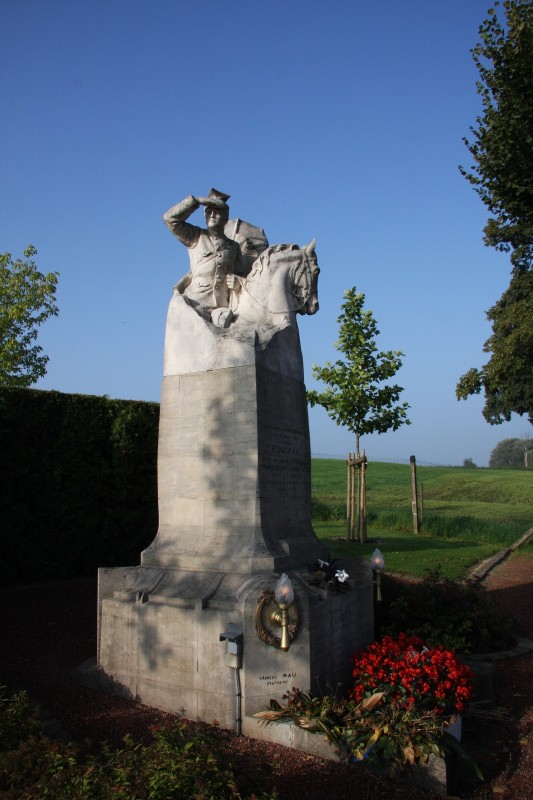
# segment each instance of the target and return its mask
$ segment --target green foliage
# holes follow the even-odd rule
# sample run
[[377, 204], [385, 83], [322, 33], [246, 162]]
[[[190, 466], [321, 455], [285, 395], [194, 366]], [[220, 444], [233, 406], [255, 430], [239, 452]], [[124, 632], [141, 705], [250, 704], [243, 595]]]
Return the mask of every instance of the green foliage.
[[[379, 701], [378, 695], [363, 702], [358, 702], [328, 694], [316, 696], [309, 692], [294, 688], [283, 697], [287, 701], [283, 706], [275, 700], [270, 700], [270, 709], [253, 714], [263, 725], [288, 723], [293, 724], [313, 734], [320, 734], [334, 747], [339, 759], [351, 764], [363, 761], [370, 756], [371, 760], [375, 759], [374, 746], [382, 732], [379, 721], [373, 713]], [[442, 728], [442, 720], [437, 727]]]
[[29, 700], [26, 692], [9, 693], [6, 687], [0, 686], [0, 752], [14, 749], [31, 736], [37, 733], [39, 724], [37, 710]]
[[369, 541], [358, 546], [355, 554], [353, 543], [348, 542], [344, 536], [345, 524], [330, 522], [322, 523], [313, 523], [316, 534], [327, 548], [331, 559], [335, 559], [342, 563], [346, 563], [346, 559], [355, 555], [369, 561], [376, 544], [385, 556], [385, 572], [401, 575], [423, 577], [429, 569], [441, 568], [446, 577], [453, 580], [461, 580], [469, 568], [502, 549], [500, 545], [465, 540], [461, 538], [453, 539], [441, 539], [434, 536], [420, 535], [414, 536], [412, 532], [400, 533], [373, 527], [369, 527]]
[[509, 286], [498, 301], [487, 313], [488, 319], [492, 321], [492, 334], [483, 347], [485, 353], [492, 353], [487, 363], [482, 369], [472, 368], [460, 378], [456, 390], [457, 399], [467, 399], [470, 395], [484, 392], [485, 400], [483, 415], [491, 425], [511, 420], [511, 414], [527, 415], [529, 422], [533, 423], [533, 269], [513, 276]]
[[461, 377], [456, 388], [457, 399], [464, 399], [483, 390], [485, 397], [484, 416], [491, 425], [510, 419], [512, 413], [526, 415], [533, 425], [533, 242], [533, 0], [506, 0], [503, 4], [504, 19], [500, 19], [498, 1], [488, 13], [488, 17], [480, 27], [481, 42], [474, 48], [473, 55], [480, 77], [477, 86], [483, 105], [483, 115], [477, 118], [477, 128], [471, 128], [473, 139], [465, 142], [475, 162], [470, 171], [460, 168], [492, 214], [484, 229], [485, 243], [499, 250], [510, 251], [513, 275], [509, 286], [500, 299], [487, 313], [493, 331], [483, 350], [492, 356], [482, 369], [472, 368]]
[[311, 506], [312, 519], [318, 521], [344, 521], [346, 518], [346, 501], [342, 502], [329, 502], [312, 495]]
[[516, 438], [504, 439], [498, 443], [491, 453], [489, 461], [489, 467], [495, 468], [527, 469], [533, 467], [533, 438], [527, 437], [522, 439]]
[[422, 582], [406, 585], [402, 583], [400, 589], [395, 589], [394, 579], [384, 577], [385, 583], [384, 592], [389, 598], [398, 595], [383, 609], [380, 629], [382, 634], [396, 636], [403, 632], [421, 637], [431, 646], [443, 645], [447, 648], [462, 653], [484, 653], [506, 649], [512, 644], [512, 621], [499, 614], [497, 602], [483, 586], [473, 581], [461, 582], [448, 579], [443, 574], [441, 568], [427, 572]]
[[[364, 697], [355, 700], [352, 691], [349, 699], [326, 694], [317, 696], [294, 688], [284, 696], [285, 704], [281, 705], [275, 700], [270, 700], [270, 709], [254, 714], [263, 724], [291, 723], [309, 732], [323, 736], [335, 749], [340, 759], [349, 764], [356, 764], [365, 761], [387, 767], [392, 772], [404, 769], [406, 765], [426, 761], [430, 755], [443, 756], [449, 746], [446, 731], [447, 723], [455, 722], [456, 717], [450, 713], [441, 714], [432, 705], [437, 698], [431, 696], [429, 687], [422, 693], [404, 688], [403, 681], [410, 687], [413, 670], [409, 666], [411, 657], [416, 660], [419, 676], [414, 682], [420, 684], [433, 672], [431, 659], [435, 655], [440, 660], [441, 654], [425, 650], [417, 651], [410, 649], [402, 658], [379, 658], [371, 654], [373, 676], [381, 672], [383, 684], [379, 690], [366, 692]], [[453, 653], [442, 653], [443, 666], [448, 665], [456, 674], [462, 685], [470, 682], [470, 671], [458, 663]], [[395, 677], [401, 682], [399, 692], [391, 691], [395, 688], [385, 682], [394, 662], [397, 669]], [[442, 666], [436, 680], [432, 680], [433, 690], [446, 695]], [[358, 661], [366, 655], [359, 652], [353, 657], [356, 677]], [[465, 697], [471, 691], [469, 686], [464, 686]], [[421, 639], [416, 646], [425, 647]]]
[[365, 434], [380, 433], [398, 429], [402, 424], [410, 424], [407, 415], [408, 403], [396, 405], [403, 388], [398, 385], [388, 385], [383, 383], [395, 375], [402, 363], [400, 351], [378, 351], [375, 341], [379, 331], [371, 311], [364, 311], [364, 294], [356, 292], [355, 287], [345, 292], [339, 322], [339, 338], [334, 347], [345, 355], [345, 360], [338, 360], [333, 364], [327, 361], [324, 367], [313, 365], [313, 376], [328, 386], [324, 392], [308, 391], [308, 400], [311, 406], [320, 405], [324, 407], [331, 418], [354, 433], [356, 438], [356, 451], [359, 452], [359, 437]]
[[[423, 493], [421, 534], [425, 537], [434, 537], [453, 542], [491, 544], [500, 549], [513, 543], [531, 526], [533, 488], [531, 470], [514, 471], [458, 467], [437, 467], [417, 465], [418, 484]], [[389, 531], [408, 536], [413, 548], [410, 469], [408, 464], [369, 462], [366, 473], [369, 534], [374, 536]], [[319, 516], [313, 516], [313, 520], [332, 521], [345, 517], [346, 462], [334, 459], [312, 459], [312, 487], [313, 507], [318, 509]], [[332, 535], [337, 536], [344, 534], [338, 525]]]
[[93, 574], [98, 567], [138, 563], [139, 554], [154, 538], [157, 528], [157, 482], [156, 469], [159, 404], [24, 389], [0, 388], [0, 473], [3, 490], [0, 496], [0, 513], [4, 528], [9, 534], [1, 542], [0, 577], [4, 583], [63, 578]]
[[38, 271], [32, 258], [38, 252], [31, 244], [24, 252], [24, 259], [13, 260], [11, 253], [0, 254], [0, 385], [15, 387], [28, 387], [46, 374], [46, 365], [49, 359], [35, 342], [38, 334], [38, 327], [50, 317], [59, 314], [55, 299], [58, 273], [54, 272], [45, 275]]
[[504, 19], [500, 19], [498, 1], [489, 11], [479, 30], [481, 41], [472, 52], [479, 75], [477, 90], [483, 103], [483, 115], [477, 118], [477, 128], [471, 127], [472, 141], [464, 140], [475, 162], [470, 171], [461, 169], [493, 216], [489, 219], [484, 231], [486, 244], [505, 251], [512, 250], [511, 261], [518, 272], [531, 268], [533, 260], [533, 3], [529, 0], [507, 0], [503, 3]]
[[155, 732], [153, 743], [145, 745], [134, 742], [131, 737], [125, 737], [123, 747], [117, 751], [105, 746], [96, 752], [80, 745], [52, 742], [41, 736], [30, 738], [11, 751], [0, 753], [0, 795], [4, 800], [136, 800], [244, 800], [248, 797], [275, 800], [275, 795], [261, 792], [266, 774], [255, 776], [254, 792], [250, 790], [250, 771], [242, 770], [228, 756], [224, 749], [223, 737], [216, 728], [191, 728], [180, 722]]
[[474, 461], [470, 458], [466, 458], [463, 462], [463, 467], [466, 468], [477, 468], [477, 466]]

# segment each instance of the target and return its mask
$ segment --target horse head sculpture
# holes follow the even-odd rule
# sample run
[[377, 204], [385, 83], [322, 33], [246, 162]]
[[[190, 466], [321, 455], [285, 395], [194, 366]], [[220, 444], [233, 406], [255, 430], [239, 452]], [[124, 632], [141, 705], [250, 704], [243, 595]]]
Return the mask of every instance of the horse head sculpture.
[[310, 244], [302, 249], [306, 254], [307, 265], [306, 270], [306, 279], [309, 277], [310, 281], [307, 298], [302, 308], [297, 313], [313, 315], [319, 310], [318, 291], [318, 281], [320, 269], [315, 251], [316, 241], [314, 238]]
[[283, 244], [268, 247], [255, 261], [247, 278], [238, 278], [235, 287], [233, 308], [237, 319], [251, 324], [259, 322], [277, 326], [282, 323], [293, 322], [296, 314], [315, 314], [318, 310], [318, 282], [319, 268], [315, 251], [315, 239], [310, 244], [302, 248], [294, 244]]

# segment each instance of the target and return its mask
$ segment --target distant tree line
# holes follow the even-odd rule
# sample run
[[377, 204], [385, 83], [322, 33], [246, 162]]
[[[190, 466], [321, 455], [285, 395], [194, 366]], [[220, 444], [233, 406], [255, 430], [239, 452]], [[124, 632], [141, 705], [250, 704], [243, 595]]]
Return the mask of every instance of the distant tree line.
[[533, 438], [529, 437], [523, 438], [510, 438], [500, 441], [492, 451], [490, 456], [489, 463], [489, 468], [529, 469], [533, 469]]

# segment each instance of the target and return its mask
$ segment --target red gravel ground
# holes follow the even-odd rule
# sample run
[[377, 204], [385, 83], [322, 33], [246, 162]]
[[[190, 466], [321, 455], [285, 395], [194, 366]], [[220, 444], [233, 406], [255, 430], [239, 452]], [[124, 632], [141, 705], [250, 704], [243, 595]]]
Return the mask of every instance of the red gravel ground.
[[[119, 746], [126, 732], [140, 740], [149, 740], [149, 727], [173, 719], [171, 715], [80, 686], [72, 678], [73, 670], [96, 652], [96, 585], [91, 579], [0, 589], [1, 631], [0, 682], [27, 690], [30, 696], [51, 712], [74, 738], [81, 741], [87, 739]], [[500, 662], [497, 667], [498, 705], [508, 710], [505, 720], [465, 720], [465, 745], [475, 756], [486, 776], [483, 786], [461, 786], [461, 797], [521, 799], [533, 798], [533, 653]], [[331, 798], [338, 800], [427, 800], [432, 794], [377, 778], [363, 766], [347, 767], [332, 761], [326, 761], [280, 746], [236, 736], [228, 731], [224, 739], [231, 755], [241, 763], [243, 770], [266, 765], [272, 766], [271, 788], [276, 786], [281, 800], [327, 800]], [[533, 641], [533, 554], [527, 553], [514, 556], [495, 569], [486, 582], [504, 611], [514, 616], [522, 634]]]

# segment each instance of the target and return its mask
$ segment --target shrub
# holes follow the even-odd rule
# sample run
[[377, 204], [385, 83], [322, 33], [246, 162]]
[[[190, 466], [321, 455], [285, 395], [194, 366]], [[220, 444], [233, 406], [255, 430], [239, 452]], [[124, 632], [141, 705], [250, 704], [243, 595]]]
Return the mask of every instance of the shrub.
[[26, 692], [9, 693], [6, 687], [0, 686], [0, 751], [6, 751], [14, 749], [28, 738], [38, 732], [39, 722], [37, 710], [29, 700]]
[[[421, 637], [430, 646], [442, 645], [449, 649], [466, 654], [489, 652], [507, 648], [511, 640], [512, 620], [502, 617], [494, 597], [480, 584], [474, 581], [458, 582], [444, 577], [440, 568], [427, 573], [426, 579], [418, 583], [402, 584], [397, 597], [379, 609], [381, 633], [396, 636], [401, 632]], [[389, 586], [394, 593], [394, 579], [387, 583], [387, 595]]]
[[[225, 753], [221, 733], [215, 728], [195, 728], [180, 722], [154, 732], [154, 741], [147, 745], [137, 743], [130, 737], [125, 737], [123, 747], [115, 751], [105, 745], [96, 752], [72, 743], [68, 744], [48, 740], [42, 735], [32, 736], [23, 742], [11, 740], [15, 748], [0, 754], [0, 793], [3, 800], [179, 800], [186, 798], [193, 800], [243, 800], [247, 797], [275, 800], [275, 796], [261, 793], [261, 781], [257, 776], [243, 775]], [[253, 779], [259, 783], [259, 793], [250, 795], [243, 787]], [[25, 697], [24, 708], [30, 707]]]
[[2, 474], [2, 492], [0, 496], [0, 517], [9, 536], [4, 536], [0, 546], [0, 579], [4, 584], [70, 578], [94, 574], [99, 566], [111, 567], [138, 562], [139, 553], [151, 542], [157, 530], [157, 495], [156, 462], [159, 408], [157, 404], [35, 390], [0, 387], [0, 470]]

